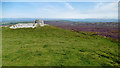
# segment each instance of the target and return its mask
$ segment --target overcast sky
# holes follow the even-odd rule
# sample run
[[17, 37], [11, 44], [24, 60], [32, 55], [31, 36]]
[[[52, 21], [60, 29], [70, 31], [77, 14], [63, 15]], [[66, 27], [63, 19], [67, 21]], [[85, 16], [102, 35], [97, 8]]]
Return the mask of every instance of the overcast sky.
[[81, 19], [88, 18], [113, 18], [117, 19], [118, 15], [118, 3], [116, 2], [3, 2], [2, 5], [2, 17], [5, 18], [83, 18]]

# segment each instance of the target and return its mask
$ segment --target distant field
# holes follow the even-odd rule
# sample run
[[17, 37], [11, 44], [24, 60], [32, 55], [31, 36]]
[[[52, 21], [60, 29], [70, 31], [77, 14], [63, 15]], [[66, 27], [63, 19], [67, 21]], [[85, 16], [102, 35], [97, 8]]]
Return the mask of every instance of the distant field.
[[95, 34], [99, 35], [111, 38], [115, 40], [119, 40], [120, 42], [120, 35], [119, 37], [120, 33], [120, 29], [118, 25], [119, 25], [118, 22], [98, 22], [90, 23], [76, 22], [62, 21], [46, 21], [44, 22], [53, 26], [60, 27], [58, 28], [73, 30], [79, 32], [79, 31], [92, 32], [97, 33]]
[[10, 29], [6, 27], [3, 27], [2, 30], [2, 62], [3, 66], [119, 66], [120, 61], [118, 58], [118, 42], [113, 41], [110, 39], [102, 37], [92, 33], [83, 32], [79, 32], [79, 33], [68, 30], [58, 28], [51, 26], [46, 26], [44, 27], [38, 27], [34, 29], [30, 28], [26, 29]]
[[[76, 21], [62, 20], [46, 20], [44, 21], [46, 25], [47, 24], [48, 24], [59, 28], [73, 30], [79, 32], [79, 31], [92, 32], [97, 33], [95, 34], [99, 35], [111, 38], [117, 41], [120, 41], [120, 35], [119, 37], [120, 33], [120, 29], [118, 25], [119, 25], [118, 22], [82, 22]], [[11, 22], [4, 24], [1, 25], [3, 26], [8, 26], [13, 25], [19, 23], [34, 23], [34, 21], [21, 21], [17, 22]]]

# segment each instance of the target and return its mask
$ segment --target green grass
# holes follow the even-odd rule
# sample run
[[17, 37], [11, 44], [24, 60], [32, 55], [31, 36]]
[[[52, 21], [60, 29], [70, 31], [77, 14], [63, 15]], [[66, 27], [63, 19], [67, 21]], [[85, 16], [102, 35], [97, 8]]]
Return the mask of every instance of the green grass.
[[62, 66], [60, 65], [65, 66], [119, 66], [118, 62], [120, 62], [118, 59], [118, 42], [115, 42], [109, 39], [104, 38], [100, 36], [95, 35], [90, 33], [82, 32], [80, 33], [74, 32], [67, 30], [62, 29], [51, 26], [46, 26], [44, 27], [38, 27], [34, 29], [30, 28], [22, 29], [16, 29], [2, 28], [2, 65], [5, 66]]

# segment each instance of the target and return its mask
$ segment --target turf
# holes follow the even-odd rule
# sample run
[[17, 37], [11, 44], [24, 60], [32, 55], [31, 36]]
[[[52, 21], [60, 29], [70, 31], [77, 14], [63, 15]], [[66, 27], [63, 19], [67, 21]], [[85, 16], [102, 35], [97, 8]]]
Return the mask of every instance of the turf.
[[120, 59], [119, 61], [118, 57], [118, 42], [115, 42], [109, 39], [96, 35], [91, 33], [81, 32], [79, 33], [68, 30], [58, 28], [51, 26], [47, 26], [43, 27], [38, 27], [34, 29], [30, 28], [16, 29], [10, 29], [6, 27], [2, 28], [2, 65], [5, 66], [119, 66]]

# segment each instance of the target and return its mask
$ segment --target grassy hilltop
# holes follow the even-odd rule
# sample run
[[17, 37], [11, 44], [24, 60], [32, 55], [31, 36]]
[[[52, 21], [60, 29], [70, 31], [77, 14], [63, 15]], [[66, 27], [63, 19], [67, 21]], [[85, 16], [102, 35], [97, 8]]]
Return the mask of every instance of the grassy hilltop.
[[81, 32], [79, 33], [68, 30], [58, 28], [51, 26], [47, 26], [43, 27], [38, 27], [34, 29], [30, 28], [18, 29], [11, 29], [4, 27], [2, 29], [2, 62], [3, 66], [62, 66], [60, 65], [65, 66], [119, 66], [118, 64], [120, 61], [119, 59], [118, 61], [118, 42], [115, 42], [111, 40], [94, 34], [90, 33]]

